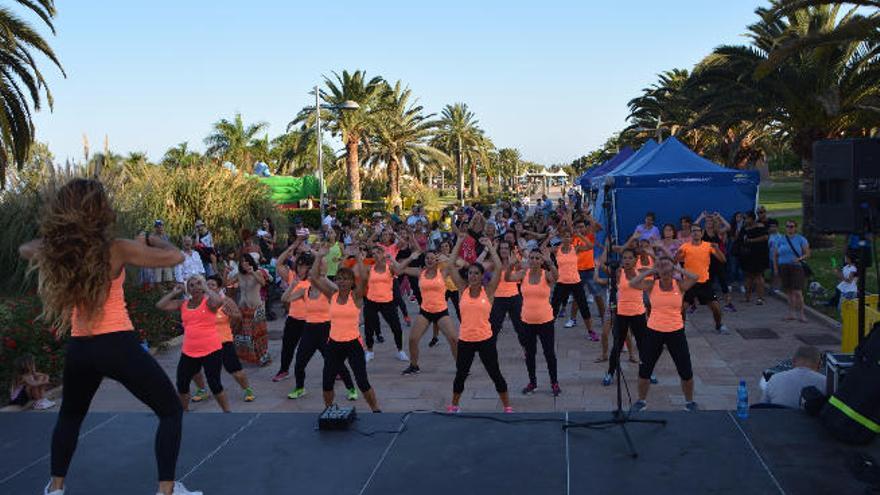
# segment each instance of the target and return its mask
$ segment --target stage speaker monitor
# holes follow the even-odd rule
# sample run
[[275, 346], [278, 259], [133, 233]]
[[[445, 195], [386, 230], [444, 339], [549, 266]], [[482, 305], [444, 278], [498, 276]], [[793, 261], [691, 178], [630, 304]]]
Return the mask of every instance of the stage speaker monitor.
[[880, 139], [820, 140], [814, 144], [813, 160], [814, 170], [814, 219], [817, 230], [832, 233], [846, 233], [861, 232], [865, 227], [868, 220], [872, 221], [872, 229], [876, 231], [880, 222]]

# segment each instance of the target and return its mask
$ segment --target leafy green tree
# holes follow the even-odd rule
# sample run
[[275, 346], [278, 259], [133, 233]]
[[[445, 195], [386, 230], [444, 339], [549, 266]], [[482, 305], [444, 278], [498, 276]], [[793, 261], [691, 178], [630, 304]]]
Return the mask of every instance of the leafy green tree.
[[[355, 101], [360, 107], [356, 109], [348, 109], [320, 110], [322, 122], [333, 136], [340, 136], [346, 149], [346, 170], [351, 194], [350, 198], [352, 209], [361, 209], [361, 191], [359, 147], [363, 146], [368, 149], [370, 139], [375, 133], [378, 125], [383, 93], [387, 86], [383, 78], [378, 76], [368, 80], [365, 71], [358, 70], [352, 73], [344, 70], [341, 75], [334, 71], [333, 78], [324, 77], [325, 88], [319, 92], [321, 100], [332, 106], [340, 107], [347, 101]], [[303, 124], [307, 127], [314, 127], [315, 111], [313, 107], [304, 107], [290, 125]]]
[[423, 107], [412, 100], [412, 90], [403, 87], [401, 82], [397, 81], [393, 87], [387, 86], [383, 99], [383, 104], [379, 112], [375, 134], [371, 140], [371, 154], [369, 162], [374, 165], [381, 163], [387, 165], [390, 205], [399, 207], [402, 203], [401, 199], [400, 178], [401, 170], [405, 165], [418, 177], [422, 165], [448, 160], [448, 156], [431, 145], [428, 140], [437, 124], [430, 119], [434, 116], [424, 114]]
[[213, 125], [213, 131], [204, 141], [207, 147], [206, 155], [221, 161], [229, 161], [239, 167], [249, 170], [253, 167], [253, 151], [252, 147], [257, 140], [257, 135], [268, 127], [268, 123], [262, 122], [246, 125], [245, 124], [240, 113], [236, 113], [232, 121], [221, 119]]
[[774, 21], [765, 9], [758, 9], [759, 21], [748, 27], [748, 37], [752, 42], [746, 46], [719, 46], [696, 67], [693, 81], [704, 91], [700, 99], [713, 102], [725, 110], [718, 114], [729, 120], [733, 114], [739, 121], [768, 122], [785, 135], [801, 161], [804, 232], [814, 243], [821, 241], [814, 227], [813, 168], [812, 154], [813, 142], [822, 139], [868, 134], [866, 130], [880, 125], [880, 46], [876, 37], [808, 47], [784, 58], [772, 72], [757, 80], [753, 77], [757, 69], [769, 59], [781, 40], [798, 38], [813, 39], [835, 31], [840, 26], [846, 26], [858, 13], [853, 9], [840, 16], [840, 5], [823, 5], [794, 11]]
[[[27, 22], [23, 20], [10, 8], [0, 6], [0, 59], [2, 63], [2, 73], [0, 77], [0, 139], [0, 188], [5, 187], [6, 169], [11, 159], [19, 169], [25, 164], [34, 140], [34, 126], [32, 120], [31, 105], [35, 111], [41, 110], [41, 89], [45, 94], [46, 100], [51, 110], [53, 100], [42, 73], [37, 64], [35, 53], [44, 55], [66, 76], [56, 55], [44, 38]], [[55, 31], [52, 21], [56, 13], [53, 0], [15, 0], [18, 4], [37, 15], [55, 35]]]
[[198, 164], [202, 161], [201, 154], [188, 148], [188, 142], [182, 142], [166, 151], [161, 160], [161, 165], [168, 167], [189, 167]]
[[478, 126], [478, 120], [465, 103], [456, 103], [447, 106], [443, 109], [438, 124], [438, 128], [432, 141], [433, 146], [444, 151], [448, 155], [454, 157], [456, 165], [458, 200], [464, 199], [464, 159], [467, 154], [473, 155], [473, 151], [479, 147], [483, 132]]

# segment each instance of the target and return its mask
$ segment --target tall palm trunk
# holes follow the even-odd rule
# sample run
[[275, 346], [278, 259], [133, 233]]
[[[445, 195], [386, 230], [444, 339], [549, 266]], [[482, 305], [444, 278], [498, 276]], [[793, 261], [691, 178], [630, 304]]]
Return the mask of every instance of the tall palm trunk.
[[472, 198], [477, 198], [479, 193], [478, 181], [477, 170], [477, 163], [473, 160], [469, 160], [470, 172], [470, 194]]
[[356, 210], [360, 210], [362, 206], [361, 203], [361, 189], [359, 169], [358, 146], [359, 140], [358, 136], [350, 135], [346, 144], [346, 164], [347, 172], [351, 194], [351, 209]]
[[391, 207], [398, 206], [402, 206], [400, 187], [400, 160], [395, 156], [390, 159], [388, 166], [389, 183], [390, 195], [390, 199]]
[[463, 165], [462, 146], [461, 139], [459, 136], [458, 141], [458, 147], [456, 151], [457, 175], [457, 199], [462, 202], [464, 198], [464, 174]]

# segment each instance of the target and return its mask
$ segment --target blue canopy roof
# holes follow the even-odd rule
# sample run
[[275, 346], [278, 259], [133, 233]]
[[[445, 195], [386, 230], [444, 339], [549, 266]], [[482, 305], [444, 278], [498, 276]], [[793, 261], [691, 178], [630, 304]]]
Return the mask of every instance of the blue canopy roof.
[[609, 169], [602, 172], [591, 177], [590, 181], [593, 189], [596, 189], [604, 181], [604, 177], [608, 175], [615, 175], [616, 171], [620, 170], [641, 159], [655, 150], [658, 146], [657, 142], [650, 138], [639, 150], [633, 153], [627, 158]]
[[631, 157], [635, 152], [631, 147], [626, 146], [613, 157], [599, 165], [589, 169], [578, 179], [578, 183], [585, 189], [589, 188], [590, 184], [590, 179], [598, 175], [603, 175], [616, 167]]
[[[722, 167], [696, 154], [675, 138], [671, 137], [660, 145], [656, 145], [646, 153], [642, 153], [648, 144], [626, 162], [608, 174], [613, 180], [611, 191], [614, 208], [614, 223], [619, 241], [625, 240], [642, 221], [646, 212], [654, 211], [657, 224], [670, 223], [676, 224], [681, 215], [695, 216], [702, 211], [718, 211], [727, 218], [737, 212], [754, 210], [758, 185], [760, 180], [758, 171], [745, 171]], [[605, 189], [600, 189], [595, 204], [603, 204], [605, 197]], [[593, 216], [604, 222], [604, 211], [599, 211]]]

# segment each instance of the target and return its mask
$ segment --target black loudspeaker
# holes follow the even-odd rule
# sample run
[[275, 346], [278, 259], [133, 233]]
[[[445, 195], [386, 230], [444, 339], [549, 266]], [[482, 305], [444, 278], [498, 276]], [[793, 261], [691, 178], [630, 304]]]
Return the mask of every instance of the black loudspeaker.
[[880, 143], [880, 139], [849, 139], [819, 141], [814, 144], [813, 156], [814, 176], [815, 225], [818, 230], [830, 233], [846, 233], [863, 232], [868, 227], [876, 231], [880, 225]]

